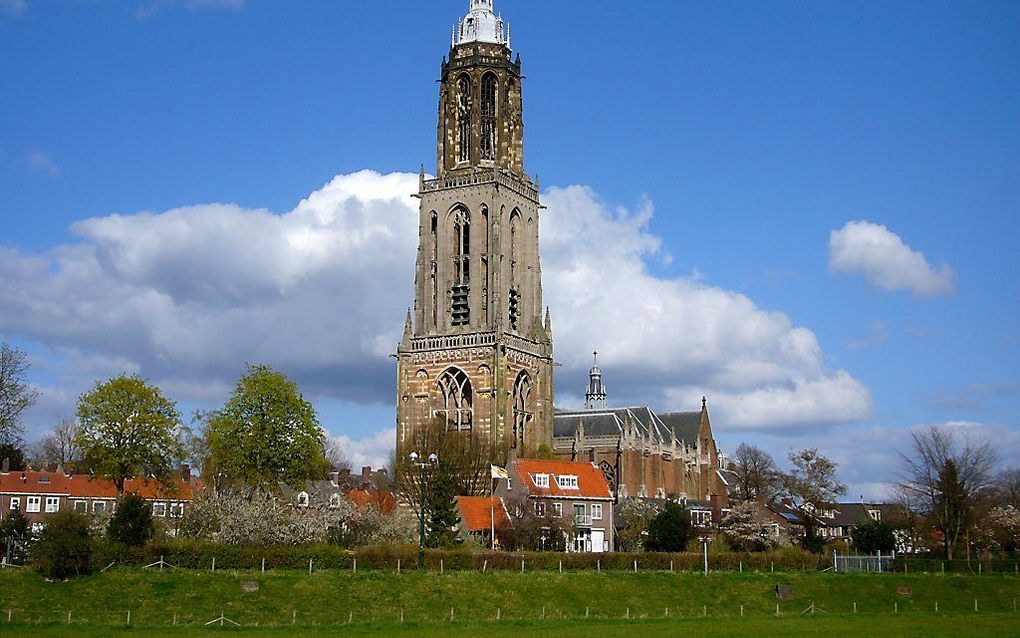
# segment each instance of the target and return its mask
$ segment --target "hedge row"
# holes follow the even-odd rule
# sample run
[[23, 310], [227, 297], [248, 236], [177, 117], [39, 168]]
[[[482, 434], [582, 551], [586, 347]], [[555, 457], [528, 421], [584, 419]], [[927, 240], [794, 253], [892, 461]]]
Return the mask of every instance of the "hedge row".
[[1020, 573], [1020, 557], [990, 558], [976, 558], [972, 560], [960, 559], [949, 560], [907, 557], [898, 557], [890, 564], [890, 570], [896, 572], [941, 573]]
[[[287, 547], [241, 547], [186, 540], [178, 540], [165, 543], [157, 542], [130, 551], [105, 541], [96, 541], [92, 563], [99, 570], [114, 562], [129, 565], [146, 565], [162, 559], [176, 567], [194, 569], [212, 569], [214, 558], [216, 569], [261, 569], [264, 560], [266, 569], [307, 569], [311, 560], [314, 569], [355, 569], [380, 570], [395, 570], [399, 562], [403, 570], [416, 567], [418, 551], [416, 546], [382, 546], [357, 550], [349, 550], [330, 545]], [[638, 570], [702, 570], [704, 556], [699, 552], [671, 553], [605, 553], [601, 554], [542, 552], [454, 551], [427, 550], [425, 554], [426, 567], [431, 570], [520, 570], [523, 561], [525, 570], [633, 570], [636, 562]], [[763, 553], [722, 553], [709, 555], [709, 567], [714, 570], [767, 570], [792, 571], [824, 569], [828, 564], [826, 557], [790, 548]]]

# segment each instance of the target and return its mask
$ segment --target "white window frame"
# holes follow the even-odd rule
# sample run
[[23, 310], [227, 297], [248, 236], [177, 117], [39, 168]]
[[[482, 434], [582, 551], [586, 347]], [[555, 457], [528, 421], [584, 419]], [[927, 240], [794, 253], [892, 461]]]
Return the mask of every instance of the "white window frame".
[[582, 517], [587, 515], [587, 507], [585, 503], [574, 503], [572, 507], [572, 511], [574, 516], [582, 516]]
[[553, 510], [556, 517], [562, 518], [562, 503], [554, 502], [553, 505]]
[[47, 496], [45, 499], [45, 513], [55, 513], [59, 511], [60, 507], [60, 497], [55, 497]]
[[534, 508], [536, 516], [544, 517], [546, 514], [546, 505], [544, 501], [536, 500], [534, 504]]
[[881, 510], [875, 509], [869, 509], [868, 512], [869, 516], [874, 520], [881, 523]]
[[96, 500], [92, 502], [92, 513], [105, 512], [107, 509], [107, 503], [102, 500]]
[[164, 502], [153, 502], [152, 507], [152, 517], [166, 517], [167, 504]]
[[593, 503], [591, 506], [591, 516], [592, 520], [602, 520], [603, 516], [603, 504]]
[[11, 497], [10, 501], [9, 510], [19, 509], [20, 511], [21, 506], [21, 502], [20, 497]]
[[75, 500], [73, 504], [73, 511], [80, 513], [88, 513], [89, 509], [88, 501], [82, 500]]
[[40, 512], [42, 500], [41, 496], [28, 496], [26, 499], [26, 513], [36, 513]]
[[168, 511], [168, 516], [171, 518], [182, 518], [184, 513], [184, 509], [185, 505], [181, 502], [176, 502], [170, 504]]
[[576, 475], [560, 475], [556, 477], [558, 486], [562, 489], [579, 489], [578, 478]]
[[549, 475], [542, 473], [532, 475], [533, 482], [537, 488], [548, 488], [550, 484], [549, 481]]
[[306, 508], [309, 506], [310, 502], [309, 496], [307, 492], [301, 491], [303, 492], [298, 493], [296, 502], [298, 507]]

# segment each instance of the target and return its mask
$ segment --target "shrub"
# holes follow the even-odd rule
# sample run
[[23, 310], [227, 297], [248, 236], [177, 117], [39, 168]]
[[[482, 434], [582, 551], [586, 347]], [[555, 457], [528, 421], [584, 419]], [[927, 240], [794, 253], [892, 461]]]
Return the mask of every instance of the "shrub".
[[131, 547], [143, 545], [154, 536], [154, 527], [149, 504], [137, 494], [128, 494], [121, 499], [109, 522], [107, 529], [107, 534], [110, 539]]
[[894, 530], [891, 525], [875, 520], [869, 520], [853, 527], [852, 534], [853, 547], [862, 554], [873, 554], [879, 551], [886, 553], [890, 553], [896, 549], [896, 540]]
[[648, 528], [648, 537], [644, 547], [649, 551], [668, 552], [685, 552], [692, 528], [690, 514], [686, 507], [670, 501], [664, 507], [651, 521]]
[[40, 535], [38, 542], [31, 549], [31, 560], [36, 569], [47, 578], [56, 579], [64, 579], [89, 572], [91, 551], [89, 525], [88, 519], [83, 515], [66, 509], [50, 518]]

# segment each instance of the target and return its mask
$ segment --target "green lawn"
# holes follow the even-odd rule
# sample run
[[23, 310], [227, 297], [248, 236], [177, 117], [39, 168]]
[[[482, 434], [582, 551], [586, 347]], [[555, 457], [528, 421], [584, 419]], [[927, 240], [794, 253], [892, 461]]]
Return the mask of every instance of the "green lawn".
[[[1020, 595], [1020, 578], [1015, 576], [789, 573], [718, 573], [707, 577], [691, 573], [645, 572], [532, 572], [523, 574], [504, 572], [406, 573], [380, 572], [268, 572], [147, 572], [136, 569], [116, 569], [109, 572], [53, 584], [26, 570], [0, 571], [0, 634], [43, 636], [104, 636], [109, 635], [188, 636], [222, 633], [222, 629], [197, 630], [198, 626], [222, 614], [245, 627], [232, 632], [247, 635], [317, 636], [336, 635], [340, 624], [345, 635], [393, 634], [405, 636], [504, 635], [609, 636], [722, 635], [815, 635], [822, 632], [907, 636], [966, 635], [1020, 635], [1020, 614], [1014, 610]], [[777, 583], [791, 584], [794, 598], [777, 602], [774, 589]], [[242, 591], [244, 581], [258, 581], [258, 592]], [[902, 586], [912, 589], [909, 597], [897, 592]], [[817, 614], [803, 613], [814, 603]]]

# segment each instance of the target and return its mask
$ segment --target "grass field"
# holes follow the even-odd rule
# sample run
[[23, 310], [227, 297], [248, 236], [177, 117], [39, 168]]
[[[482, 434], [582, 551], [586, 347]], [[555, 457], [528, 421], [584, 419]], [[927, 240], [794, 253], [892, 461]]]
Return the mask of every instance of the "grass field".
[[[201, 636], [224, 632], [219, 627], [202, 629], [202, 624], [223, 614], [245, 627], [230, 632], [243, 635], [310, 637], [337, 635], [464, 636], [530, 635], [581, 636], [735, 636], [845, 634], [915, 636], [1020, 636], [1020, 613], [1015, 611], [1020, 592], [1018, 576], [789, 573], [722, 573], [705, 576], [690, 573], [642, 572], [429, 573], [351, 572], [221, 572], [171, 571], [162, 573], [122, 569], [53, 584], [25, 570], [0, 572], [0, 634], [43, 636]], [[777, 601], [774, 587], [781, 582], [793, 588], [792, 599]], [[258, 591], [243, 591], [242, 582], [258, 582]], [[898, 590], [910, 587], [909, 597]], [[817, 613], [804, 613], [813, 604]]]

